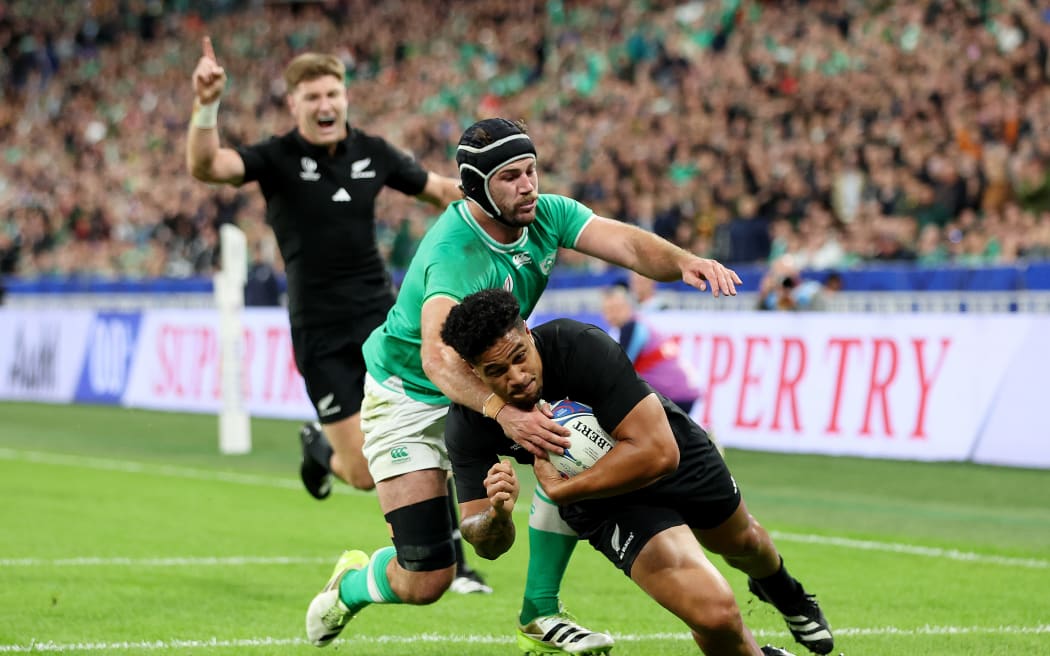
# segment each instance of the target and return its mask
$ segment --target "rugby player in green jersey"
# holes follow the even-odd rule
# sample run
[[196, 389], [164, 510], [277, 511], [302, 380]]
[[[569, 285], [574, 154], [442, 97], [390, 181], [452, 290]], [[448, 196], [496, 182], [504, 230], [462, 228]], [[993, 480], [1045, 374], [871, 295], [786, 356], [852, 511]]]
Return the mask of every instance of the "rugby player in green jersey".
[[[574, 249], [657, 280], [679, 280], [714, 295], [735, 295], [739, 276], [716, 261], [701, 258], [635, 226], [595, 215], [589, 208], [567, 197], [539, 193], [535, 146], [522, 125], [503, 119], [484, 119], [467, 128], [458, 145], [457, 158], [465, 200], [453, 202], [424, 237], [408, 269], [394, 306], [363, 346], [368, 374], [361, 412], [365, 454], [394, 543], [369, 555], [351, 550], [342, 556], [329, 582], [308, 607], [306, 621], [308, 637], [315, 646], [329, 644], [361, 609], [372, 603], [432, 604], [448, 589], [455, 572], [452, 525], [445, 505], [450, 464], [442, 436], [450, 403], [455, 403], [497, 421], [509, 439], [534, 456], [544, 457], [548, 450], [560, 453], [568, 433], [539, 408], [526, 411], [504, 403], [483, 385], [459, 356], [440, 339], [441, 328], [450, 309], [471, 293], [498, 286], [514, 294], [524, 318], [530, 315], [546, 286], [560, 248]], [[529, 522], [530, 556], [523, 607], [519, 619], [518, 644], [526, 653], [606, 654], [612, 647], [612, 637], [583, 628], [562, 611], [558, 597], [561, 580], [578, 537], [560, 517], [557, 508], [537, 489]], [[462, 532], [478, 530], [479, 517], [463, 517]]]

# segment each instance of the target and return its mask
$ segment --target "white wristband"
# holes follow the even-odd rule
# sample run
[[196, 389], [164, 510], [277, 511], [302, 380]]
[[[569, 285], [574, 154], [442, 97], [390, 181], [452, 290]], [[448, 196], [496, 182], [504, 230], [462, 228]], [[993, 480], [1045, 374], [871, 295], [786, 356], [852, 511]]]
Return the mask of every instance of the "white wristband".
[[214, 129], [217, 125], [217, 118], [219, 99], [206, 104], [196, 104], [191, 121], [191, 125], [198, 128], [209, 129]]

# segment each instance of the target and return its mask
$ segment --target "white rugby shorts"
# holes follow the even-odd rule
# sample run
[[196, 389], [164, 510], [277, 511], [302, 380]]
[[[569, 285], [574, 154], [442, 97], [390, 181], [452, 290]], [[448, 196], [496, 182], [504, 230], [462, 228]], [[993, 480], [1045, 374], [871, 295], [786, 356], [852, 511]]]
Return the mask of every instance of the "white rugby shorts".
[[377, 482], [410, 472], [431, 469], [449, 471], [451, 467], [443, 436], [449, 406], [428, 404], [412, 399], [404, 393], [383, 385], [366, 373], [364, 385], [364, 397], [361, 409], [361, 427], [364, 434], [363, 453], [367, 460], [371, 475]]

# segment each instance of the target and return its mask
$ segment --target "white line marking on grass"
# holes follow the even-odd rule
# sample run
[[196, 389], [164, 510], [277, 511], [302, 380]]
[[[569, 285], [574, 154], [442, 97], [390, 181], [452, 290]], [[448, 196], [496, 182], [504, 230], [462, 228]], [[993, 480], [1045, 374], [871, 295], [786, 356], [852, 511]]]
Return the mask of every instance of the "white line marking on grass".
[[236, 648], [270, 646], [282, 646], [308, 644], [303, 638], [271, 638], [267, 637], [251, 639], [221, 639], [215, 638], [200, 640], [180, 640], [176, 639], [149, 641], [92, 642], [72, 643], [58, 643], [50, 641], [33, 641], [27, 645], [0, 645], [0, 653], [22, 653], [84, 651], [98, 651], [109, 652], [113, 651], [175, 649], [228, 648]]
[[[181, 467], [84, 456], [0, 448], [0, 459], [131, 473], [139, 473], [182, 478], [287, 489], [302, 490], [302, 483], [297, 480], [277, 477]], [[1050, 569], [1050, 561], [1040, 559], [999, 556], [917, 545], [871, 541], [841, 537], [771, 531], [776, 540], [815, 544], [871, 551], [878, 551], [1033, 569]], [[334, 485], [332, 491], [341, 494], [375, 494], [360, 491], [345, 485]], [[527, 512], [528, 504], [518, 504], [517, 511]]]
[[[137, 650], [227, 648], [307, 645], [307, 641], [301, 638], [264, 637], [237, 639], [222, 639], [214, 637], [205, 639], [173, 639], [165, 640], [62, 643], [32, 640], [29, 644], [0, 644], [0, 653], [66, 652], [71, 651], [102, 651], [107, 652]], [[837, 636], [879, 636], [886, 635], [902, 637], [940, 635], [1023, 635], [1050, 634], [1050, 625], [1022, 626], [926, 626], [913, 628], [877, 627], [838, 628], [835, 632]], [[341, 644], [394, 645], [426, 643], [443, 644], [481, 644], [508, 645], [514, 642], [509, 636], [473, 635], [447, 635], [426, 633], [406, 636], [355, 637], [341, 641]], [[690, 633], [665, 633], [645, 634], [613, 634], [616, 640], [622, 642], [645, 642], [657, 640], [691, 640]], [[767, 638], [787, 636], [785, 631], [754, 631], [756, 637]]]
[[[0, 448], [0, 459], [52, 465], [69, 466], [90, 469], [128, 473], [138, 473], [201, 480], [286, 489], [302, 490], [302, 483], [295, 479], [194, 468], [74, 455]], [[334, 485], [332, 489], [335, 494], [369, 494], [344, 485]]]
[[[1050, 634], [1050, 625], [1022, 626], [960, 626], [940, 626], [926, 625], [921, 627], [905, 628], [889, 626], [881, 627], [859, 627], [833, 628], [835, 637], [860, 636], [919, 636], [942, 635], [1001, 635], [1005, 634], [1022, 635]], [[642, 635], [620, 634], [612, 634], [617, 641], [630, 642], [641, 642], [655, 640], [692, 639], [691, 634], [662, 632]], [[759, 629], [751, 631], [757, 638], [768, 639], [788, 637], [787, 631]]]
[[24, 558], [0, 559], [0, 567], [72, 567], [95, 566], [170, 567], [274, 565], [292, 565], [330, 563], [331, 557], [285, 557], [281, 556], [267, 557], [237, 556], [239, 557], [159, 557], [155, 558], [97, 557], [82, 557], [55, 559]]
[[774, 540], [825, 545], [845, 548], [874, 551], [880, 551], [954, 560], [1036, 569], [1050, 569], [1050, 561], [1038, 559], [1001, 556], [908, 544], [880, 542], [831, 536], [787, 533], [778, 531], [769, 531]]
[[833, 630], [836, 636], [904, 636], [957, 635], [1001, 635], [1005, 634], [1022, 635], [1050, 634], [1050, 625], [1039, 625], [1027, 627], [1019, 626], [982, 627], [976, 626], [964, 627], [927, 625], [917, 628], [881, 627], [858, 627]]

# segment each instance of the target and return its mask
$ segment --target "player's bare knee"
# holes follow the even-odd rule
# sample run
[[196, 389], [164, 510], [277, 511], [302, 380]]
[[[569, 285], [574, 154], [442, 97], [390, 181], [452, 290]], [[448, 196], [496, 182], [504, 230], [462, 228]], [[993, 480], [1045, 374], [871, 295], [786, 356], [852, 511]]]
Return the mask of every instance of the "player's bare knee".
[[732, 548], [735, 554], [739, 556], [753, 556], [758, 554], [762, 551], [765, 542], [763, 533], [758, 525], [752, 521], [746, 529], [735, 536]]
[[753, 519], [742, 529], [726, 535], [720, 535], [716, 541], [705, 543], [706, 547], [729, 560], [754, 557], [763, 551], [766, 539], [764, 533]]
[[670, 596], [662, 603], [689, 626], [695, 632], [703, 636], [717, 636], [729, 633], [736, 633], [743, 630], [743, 622], [734, 594], [728, 583], [722, 580], [720, 584], [711, 584], [697, 585], [696, 581], [672, 588]]
[[732, 635], [738, 635], [743, 632], [743, 620], [733, 594], [721, 592], [705, 597], [702, 603], [697, 606], [695, 615], [686, 621], [693, 630], [702, 636], [709, 637]]
[[441, 570], [422, 572], [413, 572], [410, 577], [410, 584], [407, 590], [401, 592], [401, 600], [405, 603], [415, 605], [426, 605], [436, 602], [450, 586], [454, 576], [455, 566]]

